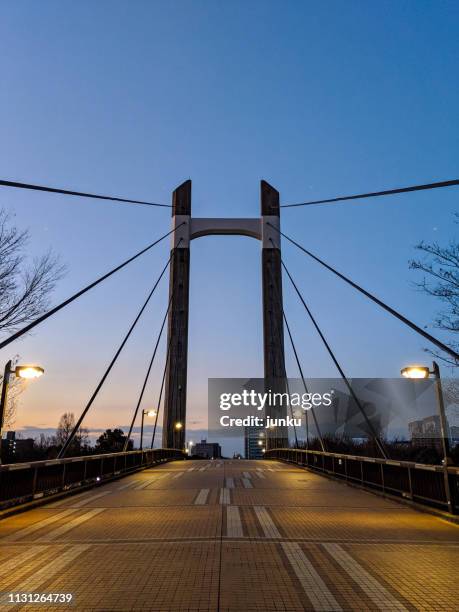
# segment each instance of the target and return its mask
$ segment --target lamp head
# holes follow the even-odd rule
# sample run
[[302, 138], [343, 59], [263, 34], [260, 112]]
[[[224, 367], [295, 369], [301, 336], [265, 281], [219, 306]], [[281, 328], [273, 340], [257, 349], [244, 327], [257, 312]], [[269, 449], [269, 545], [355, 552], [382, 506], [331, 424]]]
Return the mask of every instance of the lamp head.
[[32, 379], [40, 377], [44, 374], [44, 370], [42, 367], [34, 365], [20, 365], [15, 367], [15, 375], [20, 378], [27, 379]]
[[425, 366], [415, 365], [404, 367], [401, 371], [401, 375], [406, 378], [411, 379], [428, 379], [430, 372], [429, 367]]

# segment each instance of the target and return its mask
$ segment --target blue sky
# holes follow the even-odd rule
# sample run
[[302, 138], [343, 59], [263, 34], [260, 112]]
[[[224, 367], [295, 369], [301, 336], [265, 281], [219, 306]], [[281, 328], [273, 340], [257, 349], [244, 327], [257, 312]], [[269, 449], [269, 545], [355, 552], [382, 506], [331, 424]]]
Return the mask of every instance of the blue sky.
[[[459, 88], [457, 79], [459, 6], [454, 2], [215, 2], [205, 1], [100, 2], [3, 2], [0, 24], [1, 95], [0, 177], [169, 203], [171, 191], [186, 178], [193, 181], [193, 214], [197, 216], [258, 216], [260, 180], [265, 178], [280, 191], [283, 204], [457, 177]], [[438, 305], [413, 289], [414, 276], [407, 263], [420, 239], [447, 242], [457, 231], [451, 216], [459, 208], [457, 188], [337, 205], [283, 210], [282, 230], [423, 326], [431, 321]], [[55, 427], [62, 411], [82, 409], [168, 255], [168, 241], [36, 330], [30, 337], [3, 351], [4, 361], [14, 354], [44, 364], [47, 375], [24, 392], [16, 426]], [[193, 429], [206, 425], [207, 377], [253, 377], [262, 376], [260, 245], [249, 238], [207, 237], [192, 244], [188, 422]], [[52, 300], [62, 299], [169, 229], [170, 211], [1, 189], [0, 204], [15, 213], [18, 226], [31, 228], [30, 257], [52, 247], [69, 269]], [[402, 364], [425, 360], [425, 342], [284, 242], [284, 257], [349, 376], [397, 376]], [[90, 428], [127, 424], [166, 304], [167, 285], [165, 281], [87, 419]], [[315, 377], [337, 374], [285, 278], [285, 309], [291, 321], [307, 376]], [[146, 395], [146, 406], [156, 403], [165, 350], [164, 342]], [[290, 376], [297, 376], [291, 352], [286, 353]]]

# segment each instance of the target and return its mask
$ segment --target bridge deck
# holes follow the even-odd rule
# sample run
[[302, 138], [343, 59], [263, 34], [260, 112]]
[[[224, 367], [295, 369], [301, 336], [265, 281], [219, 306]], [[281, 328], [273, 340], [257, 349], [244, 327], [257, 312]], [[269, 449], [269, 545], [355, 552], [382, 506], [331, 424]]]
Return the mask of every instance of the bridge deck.
[[[237, 610], [458, 610], [459, 595], [459, 526], [289, 465], [273, 462], [238, 461], [193, 461], [170, 463], [0, 521], [0, 591], [4, 593], [74, 593], [75, 610]], [[65, 609], [55, 605], [50, 610]]]

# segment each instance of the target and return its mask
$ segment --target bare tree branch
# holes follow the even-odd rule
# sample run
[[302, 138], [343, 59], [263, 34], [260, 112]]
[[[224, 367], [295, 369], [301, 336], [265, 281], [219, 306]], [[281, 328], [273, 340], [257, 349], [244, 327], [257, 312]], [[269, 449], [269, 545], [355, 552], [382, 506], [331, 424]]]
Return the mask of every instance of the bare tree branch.
[[29, 238], [28, 230], [21, 231], [12, 224], [12, 217], [4, 210], [0, 210], [0, 333], [12, 333], [22, 326], [35, 319], [49, 308], [49, 298], [58, 280], [64, 275], [65, 267], [61, 265], [58, 258], [50, 251], [27, 266], [25, 251]]
[[[422, 260], [410, 260], [409, 268], [425, 274], [422, 280], [414, 284], [418, 289], [429, 296], [437, 298], [445, 306], [438, 313], [434, 320], [434, 326], [450, 334], [451, 339], [447, 344], [456, 351], [459, 349], [459, 342], [452, 337], [459, 333], [459, 242], [452, 239], [446, 248], [435, 242], [430, 244], [423, 241], [415, 247], [424, 255]], [[459, 362], [445, 354], [429, 349], [424, 350], [436, 358], [453, 367], [459, 367]], [[459, 213], [455, 213], [455, 222], [459, 224]]]

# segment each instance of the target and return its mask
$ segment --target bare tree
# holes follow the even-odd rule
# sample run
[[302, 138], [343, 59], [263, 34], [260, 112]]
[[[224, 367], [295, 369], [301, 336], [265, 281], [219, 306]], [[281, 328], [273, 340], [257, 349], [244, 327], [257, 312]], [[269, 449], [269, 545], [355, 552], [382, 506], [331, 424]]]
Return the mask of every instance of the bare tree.
[[[443, 304], [443, 309], [439, 311], [434, 321], [434, 326], [449, 333], [451, 340], [447, 343], [454, 351], [459, 351], [459, 342], [455, 339], [459, 331], [459, 242], [455, 238], [446, 246], [442, 246], [435, 242], [431, 243], [421, 242], [416, 247], [423, 255], [423, 260], [413, 260], [409, 261], [410, 268], [425, 273], [422, 281], [416, 284], [419, 289], [428, 295], [436, 298]], [[424, 349], [445, 363], [455, 368], [459, 367], [459, 362], [447, 354], [429, 349]], [[455, 213], [455, 223], [459, 223], [459, 214]]]
[[[63, 275], [65, 268], [59, 263], [58, 259], [51, 251], [27, 264], [25, 251], [29, 240], [29, 230], [19, 230], [12, 222], [12, 216], [4, 210], [0, 208], [0, 335], [11, 333], [39, 316], [49, 308], [49, 297], [57, 282]], [[12, 378], [10, 385], [9, 395], [4, 418], [4, 428], [12, 428], [15, 419], [18, 395], [23, 391], [27, 383], [23, 380]], [[2, 382], [2, 375], [0, 375], [0, 386]]]
[[50, 251], [27, 265], [25, 251], [29, 238], [29, 230], [20, 230], [11, 223], [11, 215], [4, 210], [0, 210], [0, 333], [11, 333], [39, 316], [49, 308], [49, 297], [57, 281], [63, 276], [64, 268], [59, 262], [57, 257]]
[[[69, 412], [70, 413], [64, 413], [61, 417], [56, 431], [55, 442], [58, 447], [62, 447], [68, 439], [75, 426], [75, 418], [74, 414]], [[88, 429], [80, 427], [77, 432], [70, 446], [70, 450], [76, 453], [78, 453], [89, 445], [89, 440]]]

